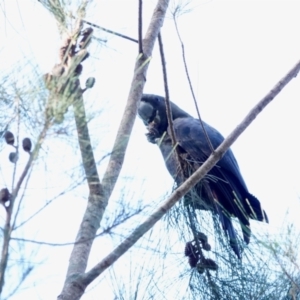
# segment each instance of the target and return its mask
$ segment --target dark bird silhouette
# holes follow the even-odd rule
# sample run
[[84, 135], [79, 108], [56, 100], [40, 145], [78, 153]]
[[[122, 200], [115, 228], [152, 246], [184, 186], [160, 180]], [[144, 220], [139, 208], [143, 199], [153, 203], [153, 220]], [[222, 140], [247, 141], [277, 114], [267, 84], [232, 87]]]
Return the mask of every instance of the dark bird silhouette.
[[[231, 217], [237, 217], [241, 225], [244, 241], [249, 244], [251, 232], [249, 219], [268, 222], [267, 214], [262, 210], [259, 200], [251, 194], [249, 192], [242, 176], [238, 165], [232, 151], [229, 149], [218, 163], [208, 173], [184, 198], [184, 203], [194, 209], [209, 210], [218, 216], [223, 229], [226, 233], [229, 239], [230, 244], [237, 257], [241, 259], [241, 252], [237, 240], [237, 235], [232, 223]], [[149, 142], [158, 144], [165, 161], [167, 169], [178, 185], [179, 185], [202, 165], [205, 160], [210, 156], [211, 151], [199, 120], [194, 118], [170, 101], [175, 137], [177, 144], [177, 150], [182, 161], [181, 168], [178, 163], [172, 143], [170, 129], [167, 118], [165, 101], [163, 97], [149, 94], [144, 94], [140, 102], [138, 109], [138, 113], [141, 118], [148, 129], [147, 137]], [[204, 122], [203, 123], [205, 130], [215, 150], [221, 144], [224, 139], [222, 135], [215, 129]]]
[[30, 153], [32, 146], [32, 144], [30, 138], [24, 138], [22, 142], [23, 150], [26, 152]]
[[6, 143], [10, 145], [14, 145], [15, 140], [14, 137], [13, 133], [9, 131], [6, 131], [4, 136]]

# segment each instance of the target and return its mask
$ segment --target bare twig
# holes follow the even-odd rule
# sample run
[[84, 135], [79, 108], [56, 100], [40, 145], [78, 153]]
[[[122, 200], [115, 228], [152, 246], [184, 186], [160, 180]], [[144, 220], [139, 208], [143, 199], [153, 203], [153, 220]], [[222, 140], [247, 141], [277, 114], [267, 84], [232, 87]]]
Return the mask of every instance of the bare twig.
[[119, 33], [103, 27], [98, 25], [85, 20], [83, 20], [83, 23], [85, 23], [91, 26], [99, 29], [106, 32], [123, 38], [131, 41], [137, 43], [139, 43], [139, 41], [135, 39]]
[[[19, 224], [17, 225], [14, 224], [13, 228], [15, 230], [23, 226], [37, 215], [40, 213], [52, 203], [54, 202], [52, 201], [59, 199], [61, 196], [74, 189], [81, 184], [87, 179], [85, 177], [78, 181], [68, 188], [61, 192], [57, 195], [52, 198], [53, 199], [48, 200], [46, 204], [40, 208], [26, 219]], [[28, 181], [30, 175], [27, 178]], [[16, 217], [15, 220], [16, 222]], [[12, 239], [14, 239], [13, 237]]]
[[159, 48], [160, 52], [161, 60], [163, 75], [164, 85], [165, 93], [165, 97], [166, 111], [168, 122], [170, 128], [172, 144], [174, 147], [176, 143], [176, 140], [173, 126], [173, 122], [172, 111], [171, 111], [169, 95], [168, 82], [167, 76], [166, 65], [162, 40], [161, 34], [160, 32], [158, 36]]
[[195, 106], [196, 110], [201, 126], [206, 138], [208, 144], [212, 153], [214, 152], [214, 148], [210, 140], [206, 131], [200, 115], [200, 113], [195, 95], [191, 81], [188, 70], [185, 54], [185, 50], [183, 42], [180, 35], [176, 19], [176, 15], [174, 15], [173, 18], [177, 34], [178, 37], [181, 45], [182, 51], [182, 56], [186, 74], [189, 85], [191, 91]]
[[[121, 220], [115, 221], [112, 225], [108, 226], [99, 233], [94, 236], [95, 237], [90, 238], [90, 240], [93, 240], [106, 234], [111, 234], [111, 231], [121, 225], [125, 223], [133, 217], [141, 213], [142, 209], [137, 209], [131, 214], [125, 215]], [[41, 245], [46, 246], [52, 246], [61, 247], [84, 243], [88, 241], [88, 239], [83, 239], [79, 241], [74, 242], [58, 243], [54, 243], [42, 241], [28, 239], [22, 238], [17, 238], [11, 237], [11, 240], [19, 241], [29, 243]]]
[[142, 32], [143, 32], [142, 29], [142, 22], [143, 24], [142, 15], [142, 2], [143, 4], [142, 0], [139, 0], [139, 4], [138, 17], [138, 36], [139, 50], [139, 54], [143, 53], [143, 46], [142, 35], [143, 37]]
[[158, 36], [159, 47], [161, 59], [163, 75], [165, 93], [165, 97], [166, 111], [168, 122], [171, 134], [171, 136], [172, 146], [175, 147], [176, 158], [178, 162], [180, 170], [179, 171], [182, 179], [183, 178], [184, 178], [182, 161], [180, 157], [177, 145], [177, 143], [174, 130], [173, 123], [172, 111], [170, 105], [169, 93], [168, 84], [167, 74], [166, 67], [166, 63], [164, 53], [163, 44], [161, 35], [161, 31]]
[[155, 225], [169, 209], [193, 187], [206, 175], [236, 140], [254, 120], [258, 115], [280, 92], [291, 80], [292, 78], [296, 77], [300, 69], [300, 60], [274, 87], [265, 97], [254, 106], [242, 121], [229, 135], [215, 151], [209, 157], [196, 172], [191, 175], [183, 184], [178, 187], [166, 201], [150, 216], [139, 226], [118, 246], [106, 257], [83, 276], [80, 280], [85, 287], [90, 283], [105, 270], [110, 266], [131, 247], [149, 230]]
[[30, 156], [28, 161], [15, 187], [12, 192], [10, 202], [8, 208], [7, 206], [7, 211], [5, 223], [3, 231], [3, 241], [1, 257], [0, 266], [0, 295], [3, 289], [4, 281], [4, 276], [8, 260], [8, 251], [9, 245], [11, 238], [12, 229], [13, 229], [11, 222], [14, 204], [17, 197], [22, 184], [32, 165], [34, 161], [37, 157], [42, 143], [46, 135], [46, 133], [49, 127], [49, 123], [46, 123], [38, 139], [34, 149]]
[[[17, 127], [16, 144], [16, 156], [18, 159], [19, 153], [19, 141], [20, 123], [20, 101], [19, 97], [16, 97], [15, 102], [17, 102], [16, 105], [17, 114], [16, 112], [17, 118]], [[17, 165], [18, 167], [17, 161], [14, 165], [13, 176], [12, 181], [12, 185], [11, 189], [13, 190], [15, 182], [16, 177]]]
[[23, 283], [26, 279], [31, 273], [33, 269], [33, 268], [34, 267], [31, 266], [27, 267], [25, 271], [24, 270], [22, 276], [20, 280], [14, 288], [9, 294], [6, 298], [6, 299], [10, 299], [20, 288]]
[[[16, 224], [18, 217], [18, 216], [20, 212], [22, 203], [24, 199], [24, 191], [22, 195], [23, 196], [21, 196], [17, 207], [15, 211], [13, 224], [12, 225], [12, 229], [15, 230], [16, 230]], [[31, 168], [27, 175], [23, 190], [25, 191], [27, 188], [30, 178], [32, 170], [32, 168]]]

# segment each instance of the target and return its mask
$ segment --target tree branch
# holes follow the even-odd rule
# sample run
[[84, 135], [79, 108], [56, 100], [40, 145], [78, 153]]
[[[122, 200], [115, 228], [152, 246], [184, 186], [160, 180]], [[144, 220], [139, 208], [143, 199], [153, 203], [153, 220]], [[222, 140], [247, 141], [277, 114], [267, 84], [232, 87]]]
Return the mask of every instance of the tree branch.
[[1, 255], [0, 266], [0, 295], [4, 285], [4, 277], [7, 264], [9, 255], [8, 251], [11, 238], [11, 234], [13, 229], [12, 223], [11, 225], [12, 216], [15, 200], [17, 197], [22, 184], [28, 173], [34, 161], [37, 157], [42, 143], [46, 135], [47, 131], [49, 127], [49, 123], [46, 122], [42, 131], [38, 139], [34, 149], [30, 156], [26, 165], [15, 187], [12, 192], [9, 205], [6, 209], [6, 218], [4, 227], [3, 232], [3, 242]]
[[102, 182], [106, 195], [106, 203], [112, 192], [117, 180], [123, 164], [125, 154], [136, 115], [138, 103], [142, 96], [144, 86], [148, 67], [155, 41], [162, 26], [169, 1], [170, 0], [159, 0], [154, 10], [152, 18], [143, 42], [143, 55], [140, 54], [135, 66], [135, 70], [126, 106], [124, 112], [114, 144], [112, 154]]
[[266, 96], [254, 106], [242, 121], [222, 143], [210, 156], [197, 171], [188, 178], [181, 186], [177, 188], [167, 200], [150, 216], [139, 226], [117, 247], [99, 263], [95, 266], [80, 279], [85, 287], [90, 283], [105, 270], [109, 267], [121, 256], [129, 249], [149, 230], [153, 227], [156, 222], [160, 220], [167, 211], [205, 176], [225, 153], [229, 148], [253, 121], [257, 116], [280, 92], [294, 77], [296, 77], [300, 69], [300, 60], [287, 74], [284, 78], [282, 78]]
[[189, 74], [189, 73], [186, 60], [184, 44], [181, 38], [177, 23], [176, 18], [176, 14], [174, 14], [173, 17], [174, 22], [177, 35], [181, 45], [182, 51], [182, 57], [184, 65], [186, 75], [192, 95], [194, 102], [196, 110], [201, 126], [206, 138], [208, 145], [209, 146], [212, 153], [214, 152], [214, 149], [212, 144], [209, 138], [205, 128], [203, 124], [202, 120], [198, 106], [196, 98], [191, 81]]
[[119, 33], [103, 27], [98, 25], [85, 20], [83, 20], [83, 23], [85, 23], [91, 26], [99, 29], [106, 32], [120, 37], [131, 41], [136, 43], [140, 42], [139, 41], [135, 39]]
[[171, 109], [170, 105], [169, 92], [167, 74], [165, 57], [164, 52], [162, 39], [161, 32], [160, 32], [158, 36], [159, 46], [163, 75], [165, 93], [165, 97], [166, 111], [171, 137], [172, 145], [175, 150], [176, 158], [178, 162], [179, 168], [179, 170], [181, 178], [184, 178], [182, 161], [178, 151], [177, 142], [175, 135], [173, 124], [172, 110]]
[[142, 38], [143, 34], [142, 25], [143, 22], [142, 17], [142, 8], [143, 0], [139, 0], [138, 15], [138, 38], [139, 50], [139, 54], [142, 54], [143, 52], [143, 42]]
[[[120, 173], [123, 163], [125, 154], [136, 115], [138, 103], [142, 95], [143, 89], [145, 83], [148, 66], [156, 38], [163, 24], [169, 0], [159, 0], [154, 10], [152, 18], [143, 43], [143, 54], [139, 56], [135, 66], [134, 74], [130, 91], [125, 109], [114, 144], [112, 154], [102, 181], [102, 188], [96, 183], [99, 189], [99, 193], [94, 195], [90, 195], [88, 204], [76, 241], [83, 236], [83, 232], [89, 236], [95, 235], [101, 221], [109, 199]], [[65, 283], [62, 292], [57, 299], [73, 300], [80, 299], [84, 292], [87, 285], [81, 280], [91, 248], [92, 242], [87, 243], [75, 244], [70, 260], [70, 263]], [[91, 175], [92, 177], [96, 170], [94, 170]], [[83, 230], [85, 227], [86, 231]]]

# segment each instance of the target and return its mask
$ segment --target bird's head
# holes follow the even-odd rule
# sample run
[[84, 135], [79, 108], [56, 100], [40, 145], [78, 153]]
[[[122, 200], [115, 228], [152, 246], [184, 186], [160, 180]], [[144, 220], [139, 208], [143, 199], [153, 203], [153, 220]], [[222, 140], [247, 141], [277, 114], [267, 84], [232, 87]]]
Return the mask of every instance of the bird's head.
[[[153, 128], [154, 124], [156, 129], [159, 133], [160, 138], [164, 132], [167, 131], [168, 125], [168, 120], [166, 110], [166, 106], [164, 97], [152, 94], [143, 94], [139, 104], [138, 110], [138, 114], [143, 121], [145, 125], [149, 127], [151, 123]], [[189, 117], [191, 116], [176, 105], [170, 101], [170, 105], [172, 117], [173, 121], [178, 118]]]
[[138, 114], [144, 123], [147, 127], [152, 138], [160, 138], [167, 129], [168, 125], [165, 105], [164, 98], [160, 96], [149, 94], [144, 94], [141, 99], [138, 109]]
[[164, 104], [164, 98], [156, 95], [144, 94], [142, 97], [138, 107], [138, 114], [147, 128], [149, 132], [146, 134], [148, 141], [152, 143], [156, 143], [157, 139], [159, 139], [167, 129], [168, 125], [166, 115], [165, 109], [163, 108]]
[[138, 114], [146, 126], [148, 125], [156, 119], [157, 122], [159, 122], [159, 111], [162, 105], [164, 105], [164, 98], [156, 95], [148, 94], [143, 94], [143, 95], [139, 104], [138, 110]]

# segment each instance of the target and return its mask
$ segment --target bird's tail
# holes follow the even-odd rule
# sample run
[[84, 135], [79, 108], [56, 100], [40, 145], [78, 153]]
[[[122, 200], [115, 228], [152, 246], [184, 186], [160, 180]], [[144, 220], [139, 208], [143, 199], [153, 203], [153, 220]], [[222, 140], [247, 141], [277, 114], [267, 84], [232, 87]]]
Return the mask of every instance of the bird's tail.
[[269, 223], [268, 217], [265, 211], [263, 210], [259, 201], [256, 197], [249, 193], [248, 192], [246, 196], [246, 200], [247, 206], [248, 204], [247, 210], [251, 219], [252, 219], [264, 222]]
[[227, 232], [229, 238], [229, 242], [231, 247], [238, 258], [241, 259], [241, 252], [238, 243], [237, 235], [232, 223], [230, 216], [227, 216], [225, 212], [219, 207], [217, 207], [217, 211], [219, 216], [220, 222], [224, 231]]

